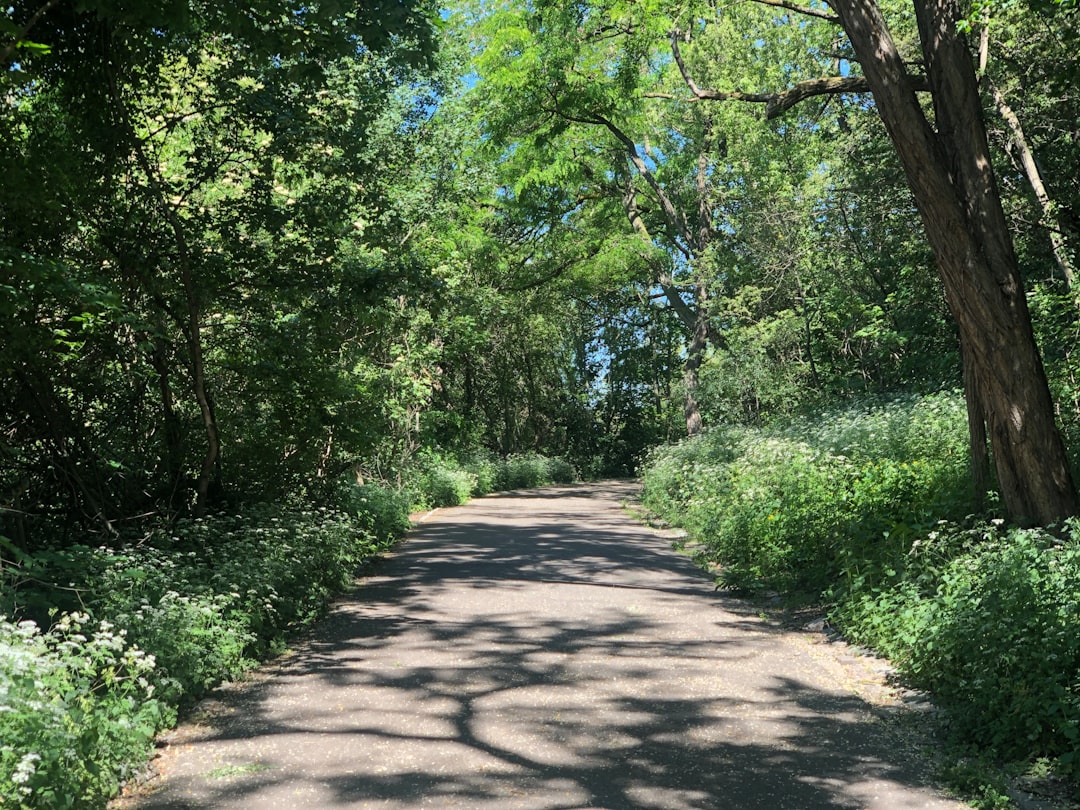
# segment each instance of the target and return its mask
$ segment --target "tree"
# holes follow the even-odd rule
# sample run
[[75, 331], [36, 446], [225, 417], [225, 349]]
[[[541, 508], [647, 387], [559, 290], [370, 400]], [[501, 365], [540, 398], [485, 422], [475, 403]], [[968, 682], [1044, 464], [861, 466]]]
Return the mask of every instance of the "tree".
[[875, 0], [833, 0], [907, 176], [935, 256], [950, 307], [959, 328], [965, 363], [970, 418], [976, 423], [985, 418], [1004, 504], [1012, 516], [1023, 522], [1052, 523], [1077, 513], [1078, 505], [1065, 448], [1054, 420], [1053, 404], [1034, 337], [1024, 289], [993, 171], [974, 67], [969, 48], [957, 29], [960, 18], [959, 6], [949, 0], [915, 0], [915, 11], [937, 127], [932, 127], [917, 100], [913, 83]]
[[[1001, 151], [998, 166], [1004, 187], [1013, 182], [1018, 192], [1026, 181], [1031, 194], [1015, 193], [1005, 202], [1022, 265], [1054, 267], [1068, 290], [1074, 288], [1080, 231], [1075, 164], [1075, 140], [1069, 122], [1076, 119], [1077, 109], [1071, 92], [1077, 78], [1073, 56], [1080, 45], [1080, 16], [1073, 12], [1039, 13], [1025, 6], [998, 9], [990, 5], [972, 28], [978, 32], [978, 72], [980, 84], [997, 114], [987, 117], [991, 144]], [[1028, 279], [1039, 279], [1033, 272]]]
[[[475, 35], [485, 43], [475, 64], [480, 80], [477, 90], [494, 157], [519, 169], [512, 200], [545, 199], [534, 211], [549, 222], [604, 217], [603, 230], [633, 237], [621, 243], [627, 264], [662, 297], [683, 326], [687, 337], [682, 387], [686, 430], [691, 436], [703, 428], [696, 392], [701, 363], [713, 332], [709, 312], [711, 268], [719, 165], [732, 129], [697, 110], [647, 109], [641, 103], [643, 94], [670, 79], [663, 71], [642, 70], [639, 61], [657, 35], [644, 16], [609, 20], [586, 7], [547, 4], [534, 11], [506, 7], [489, 13]], [[508, 95], [518, 102], [510, 108], [503, 102]]]
[[242, 496], [247, 472], [261, 498], [315, 484], [353, 454], [369, 450], [381, 433], [382, 365], [370, 386], [356, 370], [382, 350], [378, 314], [419, 284], [407, 254], [386, 255], [398, 240], [394, 209], [379, 178], [410, 162], [417, 124], [430, 101], [418, 69], [431, 62], [431, 12], [406, 1], [366, 5], [348, 14], [334, 4], [312, 7], [273, 3], [254, 10], [199, 3], [166, 2], [121, 9], [111, 4], [56, 4], [10, 11], [3, 27], [4, 88], [2, 165], [14, 191], [0, 201], [0, 261], [4, 274], [3, 398], [6, 441], [2, 463], [5, 503], [17, 503], [15, 537], [27, 537], [24, 515], [110, 530], [117, 520], [141, 512], [205, 511], [215, 499]]
[[[835, 17], [823, 10], [784, 3], [779, 25], [788, 26], [792, 12], [842, 26], [851, 48], [850, 59], [863, 75], [805, 79], [784, 90], [753, 94], [691, 87], [693, 101], [751, 101], [767, 103], [771, 116], [810, 96], [869, 90], [903, 167], [932, 248], [949, 306], [960, 333], [975, 460], [985, 444], [981, 426], [986, 423], [1004, 505], [1019, 522], [1053, 523], [1075, 513], [1078, 506], [1065, 449], [1054, 420], [1054, 408], [1033, 333], [1022, 281], [994, 175], [971, 51], [958, 29], [961, 19], [958, 5], [948, 0], [914, 0], [923, 75], [912, 75], [877, 0], [832, 0]], [[916, 95], [925, 88], [931, 96], [935, 121], [932, 125]]]

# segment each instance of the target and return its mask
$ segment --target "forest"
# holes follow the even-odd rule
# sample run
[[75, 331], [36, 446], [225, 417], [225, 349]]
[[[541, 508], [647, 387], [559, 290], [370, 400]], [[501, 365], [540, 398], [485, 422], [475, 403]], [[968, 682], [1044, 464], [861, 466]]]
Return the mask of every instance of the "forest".
[[409, 513], [507, 489], [584, 479], [639, 477], [654, 518], [686, 528], [686, 549], [728, 589], [821, 604], [844, 636], [890, 657], [910, 684], [929, 690], [949, 718], [957, 781], [988, 808], [1009, 804], [973, 761], [1075, 782], [1080, 772], [1080, 343], [1080, 13], [1074, 0], [509, 0], [213, 3], [206, 0], [24, 0], [0, 10], [0, 701], [0, 805], [16, 808], [102, 807], [147, 760], [154, 736], [212, 687], [272, 654], [409, 526]]

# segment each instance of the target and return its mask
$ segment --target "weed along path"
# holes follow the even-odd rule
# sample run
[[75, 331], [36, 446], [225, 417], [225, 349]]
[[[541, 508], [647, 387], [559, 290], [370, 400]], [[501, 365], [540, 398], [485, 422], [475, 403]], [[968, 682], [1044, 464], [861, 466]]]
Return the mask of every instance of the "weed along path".
[[172, 734], [159, 760], [160, 774], [124, 805], [141, 808], [467, 808], [477, 810], [659, 809], [960, 808], [928, 786], [893, 724], [881, 719], [884, 690], [873, 688], [872, 666], [838, 651], [810, 633], [785, 631], [757, 618], [750, 607], [714, 591], [712, 583], [663, 539], [625, 515], [619, 502], [634, 491], [630, 484], [610, 482], [491, 496], [433, 514], [292, 653], [261, 671], [252, 681], [220, 690], [187, 725]]

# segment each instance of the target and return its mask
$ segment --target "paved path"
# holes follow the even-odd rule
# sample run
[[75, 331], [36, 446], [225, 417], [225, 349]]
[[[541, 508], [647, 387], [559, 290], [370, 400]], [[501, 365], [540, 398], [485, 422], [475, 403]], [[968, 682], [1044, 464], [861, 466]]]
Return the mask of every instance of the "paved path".
[[812, 634], [782, 631], [756, 618], [747, 606], [715, 592], [710, 582], [654, 532], [634, 523], [619, 507], [632, 485], [609, 483], [496, 495], [432, 514], [351, 598], [338, 604], [309, 641], [248, 683], [223, 690], [192, 723], [173, 734], [150, 794], [137, 803], [138, 808], [467, 808], [479, 810], [659, 809], [960, 808], [924, 785], [890, 725], [880, 721], [847, 664]]

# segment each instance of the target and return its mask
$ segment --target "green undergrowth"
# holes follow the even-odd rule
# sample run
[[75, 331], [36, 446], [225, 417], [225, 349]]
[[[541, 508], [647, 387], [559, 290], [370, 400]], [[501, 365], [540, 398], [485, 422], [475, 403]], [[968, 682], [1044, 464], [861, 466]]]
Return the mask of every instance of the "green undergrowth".
[[1055, 773], [1074, 779], [1080, 772], [1080, 526], [1074, 522], [1056, 531], [1010, 529], [1000, 520], [974, 516], [967, 465], [965, 408], [958, 392], [906, 397], [866, 407], [826, 413], [778, 428], [726, 428], [655, 452], [642, 469], [644, 504], [668, 522], [683, 527], [702, 562], [718, 568], [720, 585], [750, 591], [763, 589], [811, 594], [828, 605], [831, 620], [850, 639], [888, 656], [911, 685], [928, 690], [945, 711], [954, 745], [994, 762], [1050, 762]]
[[577, 476], [573, 466], [563, 459], [547, 457], [537, 454], [522, 454], [500, 459], [486, 454], [474, 454], [462, 457], [426, 450], [419, 454], [405, 475], [409, 482], [409, 491], [414, 509], [425, 509], [462, 504], [472, 498], [495, 492], [575, 482]]
[[331, 596], [349, 587], [361, 567], [391, 545], [409, 526], [409, 509], [455, 504], [490, 491], [572, 481], [574, 472], [566, 462], [530, 455], [497, 460], [481, 455], [462, 461], [428, 452], [402, 474], [403, 486], [374, 481], [342, 480], [334, 495], [334, 508], [304, 510], [262, 506], [154, 527], [104, 547], [66, 543], [29, 554], [0, 537], [0, 808], [100, 808], [149, 757], [156, 732], [174, 723], [178, 714], [219, 682], [234, 678], [285, 647], [288, 636], [321, 616]]
[[951, 719], [952, 740], [1001, 762], [1052, 761], [1055, 773], [1075, 780], [1080, 774], [1080, 598], [1080, 524], [1070, 523], [1060, 537], [1041, 530], [1008, 529], [994, 524], [972, 528], [946, 522], [914, 542], [908, 553], [904, 571], [871, 586], [838, 594], [833, 609], [834, 618], [852, 640], [874, 648], [889, 657], [912, 685], [929, 691]]
[[156, 529], [135, 542], [108, 547], [71, 546], [24, 556], [7, 544], [1, 614], [17, 618], [0, 623], [0, 806], [18, 808], [99, 808], [148, 756], [155, 731], [174, 723], [177, 713], [223, 680], [237, 677], [266, 655], [282, 649], [287, 635], [321, 615], [330, 595], [350, 585], [357, 567], [386, 547], [393, 534], [365, 528], [363, 518], [332, 510], [298, 511], [259, 506], [240, 515], [215, 516]]
[[689, 530], [705, 555], [723, 564], [725, 583], [731, 587], [824, 590], [840, 579], [872, 579], [896, 564], [915, 537], [945, 516], [960, 517], [970, 511], [962, 398], [953, 394], [898, 399], [872, 407], [854, 408], [769, 429], [726, 427], [654, 452], [642, 468], [645, 504], [666, 519]]

